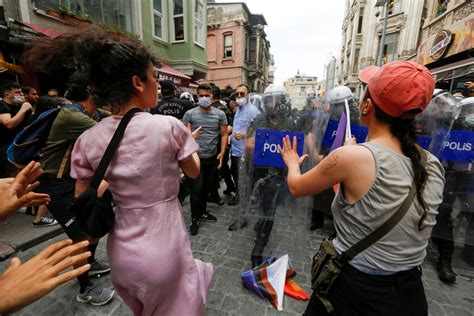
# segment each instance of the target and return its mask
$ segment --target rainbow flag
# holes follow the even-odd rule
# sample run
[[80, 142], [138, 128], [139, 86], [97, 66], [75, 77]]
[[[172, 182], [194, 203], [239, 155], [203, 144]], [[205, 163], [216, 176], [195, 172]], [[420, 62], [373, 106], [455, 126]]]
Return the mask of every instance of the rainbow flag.
[[242, 280], [245, 287], [262, 298], [265, 298], [269, 300], [277, 310], [283, 310], [283, 300], [288, 264], [288, 255], [284, 255], [269, 265], [263, 265], [256, 269], [245, 271], [241, 274]]

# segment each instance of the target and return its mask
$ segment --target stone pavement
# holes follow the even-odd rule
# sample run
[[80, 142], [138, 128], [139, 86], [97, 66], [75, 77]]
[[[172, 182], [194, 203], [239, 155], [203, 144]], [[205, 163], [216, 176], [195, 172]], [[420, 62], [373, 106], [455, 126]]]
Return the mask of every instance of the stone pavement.
[[[244, 288], [241, 283], [240, 272], [250, 268], [249, 260], [255, 234], [252, 222], [243, 230], [236, 232], [228, 232], [227, 227], [236, 217], [238, 213], [237, 207], [209, 205], [209, 211], [218, 217], [218, 223], [203, 223], [198, 235], [190, 237], [195, 258], [214, 263], [215, 271], [208, 298], [206, 315], [301, 315], [307, 304], [285, 296], [283, 313], [276, 311], [269, 302], [261, 299]], [[453, 264], [458, 276], [456, 284], [452, 286], [445, 285], [437, 279], [435, 265], [437, 252], [430, 246], [423, 268], [423, 279], [429, 306], [429, 315], [474, 315], [474, 268], [467, 266], [456, 253]], [[271, 249], [278, 254], [289, 254], [291, 263], [298, 274], [294, 279], [309, 292], [309, 274], [311, 258], [322, 239], [330, 234], [331, 223], [327, 223], [326, 230], [308, 231], [309, 214], [301, 214], [286, 220], [277, 217], [266, 253]], [[96, 307], [75, 302], [78, 287], [74, 281], [60, 287], [42, 299], [16, 314], [24, 315], [131, 315], [130, 311], [117, 295], [109, 305]], [[44, 247], [46, 243], [18, 255], [24, 260], [30, 257]], [[97, 257], [101, 260], [106, 260], [105, 239], [98, 248]], [[183, 207], [188, 228], [190, 220], [188, 198]], [[104, 286], [110, 286], [110, 276], [104, 276], [95, 281]], [[5, 270], [6, 262], [0, 264], [1, 271]], [[56, 240], [65, 237], [63, 235], [54, 239]], [[22, 213], [16, 216], [27, 216]], [[159, 262], [155, 267], [159, 270]]]

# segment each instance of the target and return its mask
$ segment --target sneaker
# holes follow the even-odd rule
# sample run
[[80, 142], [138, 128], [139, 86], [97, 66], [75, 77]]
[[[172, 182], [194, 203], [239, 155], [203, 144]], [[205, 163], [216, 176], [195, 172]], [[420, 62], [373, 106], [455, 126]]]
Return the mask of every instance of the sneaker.
[[190, 227], [190, 234], [193, 235], [193, 236], [198, 234], [199, 228], [199, 220], [197, 219], [192, 219], [192, 223]]
[[100, 262], [96, 260], [95, 262], [91, 263], [91, 267], [89, 271], [88, 271], [90, 276], [96, 276], [104, 274], [109, 273], [111, 270], [110, 266], [104, 263], [100, 263]]
[[46, 227], [56, 225], [59, 223], [54, 219], [46, 217], [42, 217], [38, 223], [33, 222], [32, 225], [32, 226], [36, 228], [41, 227]]
[[76, 295], [76, 300], [81, 303], [88, 303], [95, 306], [99, 306], [107, 304], [113, 297], [116, 292], [112, 289], [108, 288], [104, 288], [94, 285], [92, 285], [87, 287], [84, 293]]
[[217, 218], [211, 214], [206, 212], [202, 215], [201, 215], [200, 219], [206, 221], [213, 222], [217, 222]]

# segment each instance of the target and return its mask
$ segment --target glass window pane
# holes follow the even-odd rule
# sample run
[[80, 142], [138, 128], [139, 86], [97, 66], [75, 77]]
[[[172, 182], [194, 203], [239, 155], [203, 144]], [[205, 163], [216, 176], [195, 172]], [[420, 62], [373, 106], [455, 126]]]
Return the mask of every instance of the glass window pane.
[[195, 18], [202, 22], [203, 20], [203, 14], [204, 8], [202, 2], [196, 2], [195, 8], [195, 12], [194, 14]]
[[173, 14], [176, 15], [183, 14], [183, 0], [174, 0], [173, 3]]
[[162, 0], [153, 0], [153, 9], [161, 13], [163, 12], [162, 9]]
[[162, 19], [160, 15], [154, 14], [154, 35], [160, 38], [162, 38]]
[[224, 45], [227, 46], [232, 46], [232, 35], [225, 35], [224, 40]]
[[49, 8], [55, 8], [55, 9], [59, 8], [60, 2], [59, 4], [59, 0], [36, 0], [35, 3], [35, 7], [37, 7], [39, 9], [46, 10]]
[[184, 20], [182, 16], [180, 17], [175, 17], [174, 20], [174, 27], [175, 39], [176, 41], [183, 40], [184, 40]]

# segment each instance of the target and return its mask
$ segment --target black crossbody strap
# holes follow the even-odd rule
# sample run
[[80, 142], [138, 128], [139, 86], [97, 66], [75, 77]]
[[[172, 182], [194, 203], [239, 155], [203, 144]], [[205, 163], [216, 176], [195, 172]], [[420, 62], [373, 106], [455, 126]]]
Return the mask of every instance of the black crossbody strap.
[[100, 162], [90, 183], [91, 187], [98, 188], [103, 178], [117, 148], [120, 142], [123, 137], [125, 130], [128, 124], [132, 118], [134, 114], [142, 111], [137, 108], [132, 108], [124, 115], [119, 124]]
[[[392, 230], [402, 219], [408, 211], [413, 202], [416, 195], [416, 184], [414, 179], [411, 188], [408, 195], [400, 207], [387, 221], [374, 231], [370, 234], [358, 242], [350, 248], [341, 254], [341, 258], [344, 262], [344, 263], [348, 262], [358, 254], [366, 249], [379, 240]], [[427, 154], [424, 150], [420, 148], [419, 150], [421, 158], [421, 162], [422, 166], [426, 165], [427, 158]]]

